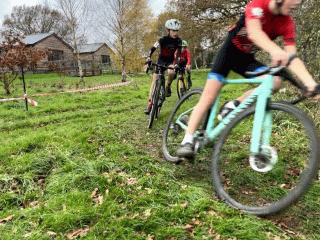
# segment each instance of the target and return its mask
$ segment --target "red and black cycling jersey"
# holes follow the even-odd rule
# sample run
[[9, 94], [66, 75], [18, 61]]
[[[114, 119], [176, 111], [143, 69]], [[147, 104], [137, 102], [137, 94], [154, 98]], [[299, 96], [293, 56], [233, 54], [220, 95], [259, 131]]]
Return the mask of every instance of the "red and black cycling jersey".
[[178, 48], [179, 52], [181, 52], [181, 48], [182, 42], [181, 38], [177, 37], [178, 38], [173, 38], [169, 35], [165, 35], [158, 40], [150, 50], [148, 54], [149, 59], [152, 55], [156, 49], [160, 47], [160, 50], [158, 59], [158, 63], [165, 64], [171, 64], [174, 60], [174, 56], [175, 52]]
[[176, 50], [175, 55], [174, 63], [178, 63], [180, 66], [184, 66], [192, 64], [191, 63], [191, 55], [189, 49], [185, 48], [186, 49], [182, 49], [181, 52], [180, 60], [177, 59], [178, 54], [178, 50]]
[[[253, 19], [258, 19], [261, 23], [262, 29], [268, 36], [272, 40], [276, 39], [279, 36], [283, 37], [284, 45], [295, 45], [295, 27], [293, 19], [289, 16], [275, 15], [269, 11], [269, 4], [270, 0], [252, 0], [247, 6], [245, 10], [245, 21]], [[245, 22], [244, 24], [237, 32], [235, 37], [231, 40], [234, 45], [239, 49], [247, 54], [256, 52], [260, 49], [255, 45], [252, 42], [248, 37], [246, 26]], [[235, 27], [234, 26], [231, 30]]]
[[272, 14], [268, 7], [270, 0], [252, 0], [247, 6], [244, 13], [236, 25], [231, 28], [225, 41], [217, 52], [210, 72], [208, 78], [223, 82], [231, 70], [247, 78], [245, 71], [253, 71], [264, 68], [265, 66], [254, 58], [254, 55], [259, 49], [248, 37], [246, 25], [247, 20], [258, 19], [260, 22], [263, 30], [272, 41], [278, 37], [283, 37], [284, 46], [295, 45], [295, 28], [293, 20], [290, 16], [276, 15]]

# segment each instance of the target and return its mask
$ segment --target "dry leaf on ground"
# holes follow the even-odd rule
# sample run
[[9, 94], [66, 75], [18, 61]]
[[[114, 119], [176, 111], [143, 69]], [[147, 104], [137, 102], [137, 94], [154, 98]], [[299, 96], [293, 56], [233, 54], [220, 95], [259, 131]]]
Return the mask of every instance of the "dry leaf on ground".
[[103, 202], [103, 196], [99, 194], [99, 190], [98, 188], [94, 188], [96, 189], [92, 192], [91, 197], [95, 203], [101, 205]]
[[6, 218], [2, 219], [0, 219], [0, 226], [9, 221], [12, 219], [14, 219], [12, 218], [16, 215], [10, 215]]
[[69, 239], [72, 239], [79, 236], [83, 236], [87, 234], [90, 229], [87, 227], [83, 229], [80, 229], [74, 231], [74, 232], [67, 234], [66, 233], [66, 237]]

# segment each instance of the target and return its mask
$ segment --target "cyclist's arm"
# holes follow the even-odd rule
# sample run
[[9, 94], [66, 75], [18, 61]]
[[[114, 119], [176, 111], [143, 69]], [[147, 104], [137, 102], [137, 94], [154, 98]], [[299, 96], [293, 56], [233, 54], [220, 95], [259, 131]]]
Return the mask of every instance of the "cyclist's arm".
[[[272, 65], [278, 65], [280, 64], [284, 66], [287, 65], [288, 59], [291, 53], [296, 53], [296, 49], [295, 45], [289, 45], [285, 46], [285, 51], [279, 46], [272, 41], [262, 29], [261, 21], [257, 19], [250, 19], [246, 22], [248, 34], [249, 39], [256, 45], [267, 52], [271, 55], [273, 61]], [[307, 87], [309, 91], [313, 91], [317, 84], [312, 77], [306, 68], [304, 64], [299, 58], [295, 58], [290, 64], [289, 69], [294, 72], [303, 83]], [[316, 98], [320, 98], [319, 94]]]
[[[315, 87], [317, 84], [310, 74], [305, 66], [305, 65], [300, 58], [296, 58], [294, 59], [293, 59], [289, 66], [288, 66], [291, 71], [296, 74], [296, 75], [302, 83], [306, 86], [309, 91], [312, 91]], [[293, 45], [288, 45], [290, 46], [285, 46], [285, 50], [290, 54], [295, 54], [296, 52], [296, 47]]]
[[152, 55], [160, 45], [159, 39], [151, 48], [148, 53], [147, 60], [148, 58], [148, 61], [151, 59]]
[[191, 63], [191, 57], [190, 52], [187, 48], [186, 52], [187, 50], [187, 64], [186, 65], [190, 67]]
[[259, 19], [249, 19], [246, 21], [246, 25], [248, 34], [248, 38], [256, 45], [270, 54], [273, 62], [272, 64], [275, 66], [280, 65], [280, 64], [284, 66], [286, 65], [288, 60], [289, 54], [271, 40], [267, 34], [263, 31], [262, 26], [262, 25]]

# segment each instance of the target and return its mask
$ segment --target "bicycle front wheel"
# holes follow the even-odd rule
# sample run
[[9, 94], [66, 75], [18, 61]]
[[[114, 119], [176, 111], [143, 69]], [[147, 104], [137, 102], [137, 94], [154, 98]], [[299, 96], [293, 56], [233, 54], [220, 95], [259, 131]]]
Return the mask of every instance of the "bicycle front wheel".
[[158, 113], [158, 107], [159, 97], [160, 93], [161, 83], [159, 79], [157, 79], [154, 85], [154, 89], [152, 95], [151, 103], [152, 105], [149, 117], [148, 128], [151, 128], [155, 117], [158, 117], [156, 116]]
[[194, 107], [195, 107], [199, 100], [203, 90], [199, 88], [191, 91], [182, 97], [170, 115], [165, 128], [163, 135], [163, 140], [162, 147], [164, 156], [167, 161], [174, 162], [178, 162], [177, 151], [184, 137], [190, 116]]
[[[255, 106], [245, 110], [237, 116], [234, 120], [230, 122], [217, 141], [212, 157], [212, 174], [213, 180], [218, 196], [228, 204], [232, 206], [254, 214], [261, 215], [273, 214], [287, 207], [301, 196], [305, 191], [311, 182], [317, 171], [320, 151], [319, 141], [316, 128], [310, 119], [299, 109], [291, 105], [283, 103], [271, 102], [268, 106], [268, 111], [272, 111], [272, 132], [269, 146], [261, 146], [261, 150], [266, 152], [259, 157], [263, 164], [268, 164], [269, 160], [273, 162], [270, 169], [264, 172], [257, 171], [253, 166], [252, 156], [250, 156], [250, 148], [252, 129], [254, 118]], [[278, 159], [274, 162], [276, 154]]]
[[157, 104], [158, 104], [155, 118], [158, 119], [161, 109], [162, 106], [165, 100], [165, 84], [164, 79], [161, 83], [159, 94], [158, 100]]
[[179, 99], [181, 99], [184, 94], [186, 94], [186, 83], [185, 85], [184, 77], [181, 75], [180, 74], [177, 80], [177, 94]]

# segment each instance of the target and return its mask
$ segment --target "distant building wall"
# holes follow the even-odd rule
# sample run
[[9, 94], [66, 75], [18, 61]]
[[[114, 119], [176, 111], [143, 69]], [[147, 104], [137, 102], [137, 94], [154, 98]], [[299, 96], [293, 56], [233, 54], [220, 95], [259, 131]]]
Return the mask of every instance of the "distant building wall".
[[71, 47], [67, 45], [58, 38], [53, 35], [52, 35], [47, 38], [34, 45], [35, 48], [42, 50], [48, 49], [48, 50], [52, 51], [52, 54], [48, 56], [44, 59], [39, 62], [37, 67], [37, 71], [47, 71], [51, 70], [48, 67], [47, 62], [55, 62], [60, 61], [71, 62], [75, 61], [73, 51]]

